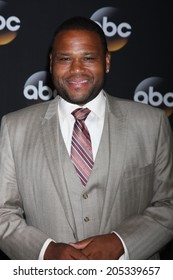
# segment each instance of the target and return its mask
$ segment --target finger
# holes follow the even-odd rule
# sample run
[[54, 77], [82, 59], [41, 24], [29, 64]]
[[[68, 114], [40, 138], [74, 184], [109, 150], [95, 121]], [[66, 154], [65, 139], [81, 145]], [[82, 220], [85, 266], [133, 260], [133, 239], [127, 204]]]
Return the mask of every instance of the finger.
[[90, 239], [86, 239], [75, 243], [69, 243], [69, 245], [70, 245], [74, 248], [80, 250], [84, 249], [86, 247], [91, 243], [93, 239], [92, 238], [88, 238]]
[[92, 256], [94, 251], [93, 250], [92, 246], [86, 246], [83, 250], [82, 248], [82, 252], [86, 257], [87, 255], [87, 257], [89, 260]]
[[88, 258], [82, 251], [78, 250], [77, 250], [73, 248], [74, 249], [71, 253], [71, 258], [74, 260], [88, 260]]

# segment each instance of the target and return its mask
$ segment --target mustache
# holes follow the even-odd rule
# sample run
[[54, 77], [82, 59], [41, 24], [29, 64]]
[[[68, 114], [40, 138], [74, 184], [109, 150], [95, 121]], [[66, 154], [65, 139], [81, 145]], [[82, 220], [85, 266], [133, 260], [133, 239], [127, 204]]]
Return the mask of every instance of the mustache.
[[71, 75], [65, 78], [65, 80], [68, 80], [66, 81], [76, 79], [82, 79], [80, 78], [85, 79], [91, 79], [91, 76], [84, 74], [75, 74]]

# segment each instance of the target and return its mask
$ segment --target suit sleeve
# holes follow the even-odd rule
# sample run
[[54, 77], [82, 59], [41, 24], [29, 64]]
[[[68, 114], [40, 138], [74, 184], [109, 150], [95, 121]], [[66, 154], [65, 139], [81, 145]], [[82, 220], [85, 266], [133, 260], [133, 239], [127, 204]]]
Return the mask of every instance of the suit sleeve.
[[12, 151], [9, 137], [8, 130], [6, 123], [6, 117], [3, 117], [1, 124], [0, 141], [0, 207], [0, 247], [9, 258], [14, 259], [38, 259], [41, 248], [48, 236], [43, 233], [39, 230], [31, 226], [28, 226], [24, 218], [24, 212], [23, 208], [22, 201], [18, 188], [17, 179], [15, 171], [15, 164]]
[[147, 208], [141, 214], [135, 215], [127, 219], [117, 228], [115, 230], [121, 237], [125, 243], [129, 254], [129, 259], [147, 259], [156, 253], [167, 243], [173, 238], [173, 143], [172, 134], [167, 117], [163, 114], [161, 114], [159, 129], [157, 133], [157, 139], [152, 139], [157, 143], [155, 149], [155, 166], [153, 178], [153, 197]]

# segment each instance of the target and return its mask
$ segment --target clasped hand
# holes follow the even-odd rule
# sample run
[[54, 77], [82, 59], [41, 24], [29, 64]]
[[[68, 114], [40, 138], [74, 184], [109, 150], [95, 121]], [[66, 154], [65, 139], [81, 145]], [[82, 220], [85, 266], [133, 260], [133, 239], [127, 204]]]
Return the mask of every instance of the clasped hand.
[[113, 233], [109, 234], [101, 235], [91, 237], [83, 240], [76, 243], [71, 243], [67, 244], [63, 243], [57, 243], [51, 242], [46, 250], [44, 259], [47, 260], [53, 259], [60, 260], [114, 260], [119, 259], [119, 258], [124, 252], [123, 246], [121, 241], [117, 235]]

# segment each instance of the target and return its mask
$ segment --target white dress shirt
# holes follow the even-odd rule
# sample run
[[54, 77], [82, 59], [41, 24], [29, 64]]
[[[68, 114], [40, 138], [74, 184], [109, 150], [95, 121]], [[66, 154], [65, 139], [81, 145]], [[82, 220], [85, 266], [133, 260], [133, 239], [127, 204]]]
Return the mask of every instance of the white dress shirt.
[[[85, 109], [86, 107], [91, 110], [85, 121], [85, 123], [89, 131], [91, 139], [93, 155], [93, 159], [95, 160], [99, 145], [103, 129], [105, 115], [106, 101], [106, 97], [103, 92], [102, 90], [95, 98], [86, 104], [84, 106]], [[81, 107], [81, 106], [74, 104], [69, 103], [59, 96], [58, 97], [58, 114], [61, 132], [69, 155], [70, 157], [71, 149], [71, 141], [72, 135], [75, 119], [73, 115], [70, 113], [76, 109]], [[39, 259], [44, 259], [44, 254], [47, 247], [52, 240], [53, 239], [48, 239], [44, 244], [40, 252]], [[127, 250], [125, 245], [123, 241], [119, 235], [118, 235], [122, 242], [124, 247], [125, 252], [121, 257], [120, 259], [129, 259]]]
[[[85, 123], [89, 131], [91, 139], [93, 155], [93, 159], [95, 160], [103, 128], [105, 112], [106, 100], [106, 98], [102, 92], [96, 97], [96, 98], [86, 104], [85, 104], [84, 108], [87, 108], [86, 107], [91, 110], [85, 121]], [[82, 107], [77, 105], [69, 103], [60, 97], [59, 96], [58, 107], [58, 111], [59, 117], [60, 127], [62, 134], [67, 150], [70, 156], [71, 150], [71, 141], [72, 135], [75, 119], [73, 115], [70, 113], [72, 112], [76, 109]]]

